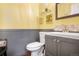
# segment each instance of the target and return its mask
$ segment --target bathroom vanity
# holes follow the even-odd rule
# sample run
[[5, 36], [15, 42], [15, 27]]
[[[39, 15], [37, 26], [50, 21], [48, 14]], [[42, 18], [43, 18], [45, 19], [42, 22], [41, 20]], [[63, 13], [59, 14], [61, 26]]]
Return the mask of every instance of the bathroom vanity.
[[41, 43], [45, 43], [45, 55], [48, 56], [79, 56], [79, 33], [75, 33], [61, 32], [40, 32], [40, 40], [44, 42]]

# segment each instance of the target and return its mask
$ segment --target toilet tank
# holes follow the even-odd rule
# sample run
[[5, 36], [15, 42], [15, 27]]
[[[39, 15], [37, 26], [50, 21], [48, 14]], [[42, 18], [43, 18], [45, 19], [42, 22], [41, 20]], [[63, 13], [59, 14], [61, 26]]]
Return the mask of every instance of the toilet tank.
[[45, 44], [45, 33], [43, 32], [39, 32], [40, 42], [44, 44]]

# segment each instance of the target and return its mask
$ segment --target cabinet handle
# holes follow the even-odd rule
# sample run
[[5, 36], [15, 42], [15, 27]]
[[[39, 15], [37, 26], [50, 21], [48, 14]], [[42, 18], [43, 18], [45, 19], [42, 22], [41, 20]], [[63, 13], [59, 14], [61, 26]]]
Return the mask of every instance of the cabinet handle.
[[60, 40], [57, 40], [57, 42], [60, 42]]
[[56, 42], [56, 39], [52, 40], [55, 42]]

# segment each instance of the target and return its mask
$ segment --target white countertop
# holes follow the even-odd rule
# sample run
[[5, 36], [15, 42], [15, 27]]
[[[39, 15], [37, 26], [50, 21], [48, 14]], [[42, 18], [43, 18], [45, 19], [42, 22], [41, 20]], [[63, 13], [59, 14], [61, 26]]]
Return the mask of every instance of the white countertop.
[[54, 36], [63, 37], [75, 39], [79, 39], [79, 33], [75, 33], [63, 32], [41, 32], [39, 33], [40, 35], [40, 42], [45, 43], [45, 35], [49, 35]]

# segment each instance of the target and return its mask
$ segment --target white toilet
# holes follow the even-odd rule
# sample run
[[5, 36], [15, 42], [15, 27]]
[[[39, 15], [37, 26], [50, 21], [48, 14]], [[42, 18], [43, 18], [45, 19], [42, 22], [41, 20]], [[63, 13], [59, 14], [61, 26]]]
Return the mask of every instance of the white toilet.
[[[44, 51], [44, 44], [45, 44], [45, 40], [40, 38], [40, 42], [33, 42], [28, 44], [28, 45], [26, 46], [26, 48], [28, 51], [31, 51], [31, 56], [44, 56], [45, 51]], [[40, 33], [39, 33], [40, 34]], [[41, 35], [40, 36], [41, 36]]]
[[31, 56], [43, 56], [44, 44], [43, 44], [39, 42], [32, 42], [34, 43], [30, 43], [26, 46], [27, 50], [31, 51]]

